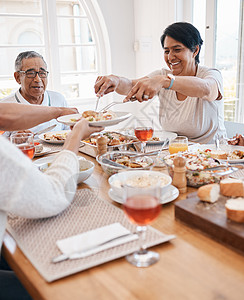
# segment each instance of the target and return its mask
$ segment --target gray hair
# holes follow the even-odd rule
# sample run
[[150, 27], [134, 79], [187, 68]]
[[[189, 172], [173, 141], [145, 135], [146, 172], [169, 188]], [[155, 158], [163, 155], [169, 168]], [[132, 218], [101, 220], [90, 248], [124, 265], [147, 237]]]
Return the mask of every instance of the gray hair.
[[46, 66], [47, 68], [47, 65], [43, 57], [43, 56], [38, 53], [34, 51], [24, 51], [26, 52], [21, 52], [17, 57], [15, 61], [15, 69], [16, 71], [20, 71], [22, 67], [22, 63], [23, 59], [34, 58], [34, 57], [38, 57], [42, 59]]

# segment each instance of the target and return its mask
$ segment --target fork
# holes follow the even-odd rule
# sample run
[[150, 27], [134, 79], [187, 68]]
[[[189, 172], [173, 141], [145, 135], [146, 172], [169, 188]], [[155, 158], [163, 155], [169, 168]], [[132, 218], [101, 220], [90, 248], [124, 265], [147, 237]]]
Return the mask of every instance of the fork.
[[98, 113], [99, 113], [108, 109], [113, 106], [117, 104], [123, 104], [123, 102], [115, 101], [113, 102], [112, 102], [107, 105], [103, 108], [98, 111]]
[[[118, 104], [124, 104], [124, 102], [116, 101], [114, 101], [110, 103], [100, 110], [97, 112], [99, 113], [108, 109], [109, 108], [110, 108], [115, 105]], [[136, 101], [136, 99], [133, 95], [130, 100], [130, 102], [132, 102]]]

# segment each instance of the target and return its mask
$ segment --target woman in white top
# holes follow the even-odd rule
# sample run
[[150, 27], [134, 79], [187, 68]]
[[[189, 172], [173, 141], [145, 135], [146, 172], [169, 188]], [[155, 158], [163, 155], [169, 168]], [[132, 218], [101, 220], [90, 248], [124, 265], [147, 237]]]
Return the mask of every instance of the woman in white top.
[[[0, 137], [0, 220], [0, 249], [2, 242], [7, 220], [7, 215], [9, 212], [27, 218], [43, 218], [52, 216], [58, 214], [66, 208], [71, 202], [74, 196], [77, 185], [74, 175], [79, 172], [79, 165], [77, 156], [80, 140], [88, 137], [91, 133], [99, 131], [103, 129], [102, 127], [89, 127], [87, 120], [83, 119], [75, 125], [65, 142], [64, 148], [56, 157], [52, 164], [45, 173], [40, 172], [32, 162], [32, 161], [13, 145], [4, 137]], [[0, 104], [0, 129], [7, 130], [26, 129], [30, 125], [35, 124], [39, 121], [51, 120], [58, 109], [52, 108], [32, 107], [24, 105], [14, 104]], [[30, 299], [28, 295], [23, 288], [14, 275], [12, 271], [8, 270], [0, 270], [0, 291], [1, 299]], [[19, 120], [19, 114], [12, 113], [9, 108], [16, 108], [23, 118]], [[7, 124], [7, 119], [12, 120], [8, 127], [2, 123], [4, 118]], [[28, 126], [26, 121], [30, 117]], [[31, 116], [36, 115], [36, 120]], [[46, 114], [42, 114], [45, 110]], [[60, 112], [55, 115], [60, 115]]]
[[203, 143], [208, 143], [212, 142], [217, 134], [224, 136], [226, 135], [224, 124], [223, 105], [223, 86], [221, 73], [216, 69], [199, 66], [199, 53], [203, 42], [199, 32], [192, 24], [184, 22], [177, 22], [167, 27], [164, 32], [161, 38], [161, 43], [164, 50], [164, 59], [169, 69], [162, 69], [151, 73], [147, 76], [139, 79], [131, 80], [126, 78], [113, 75], [98, 77], [95, 86], [95, 91], [98, 97], [110, 92], [115, 91], [120, 94], [127, 95], [124, 102], [128, 101], [134, 96], [139, 102], [146, 101], [158, 95], [160, 103], [159, 116], [160, 122], [163, 130], [176, 132], [179, 135], [186, 135], [192, 141]]

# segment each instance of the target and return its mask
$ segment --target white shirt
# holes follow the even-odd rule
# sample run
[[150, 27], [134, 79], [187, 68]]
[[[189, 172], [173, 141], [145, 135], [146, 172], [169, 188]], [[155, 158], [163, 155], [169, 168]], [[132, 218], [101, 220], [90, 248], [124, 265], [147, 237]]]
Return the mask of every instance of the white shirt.
[[[202, 143], [213, 143], [217, 133], [224, 137], [226, 136], [226, 132], [224, 124], [224, 113], [223, 90], [223, 83], [221, 73], [216, 69], [212, 69], [202, 66], [198, 66], [196, 77], [203, 78], [212, 77], [216, 82], [222, 99], [213, 101], [212, 102], [196, 97], [188, 97], [183, 101], [179, 101], [175, 91], [162, 88], [158, 94], [160, 103], [159, 113], [159, 117], [162, 129], [166, 131], [175, 132], [179, 135], [187, 136], [192, 141]], [[165, 75], [171, 71], [166, 69], [162, 69], [149, 74], [148, 77], [152, 77], [158, 75]]]
[[[44, 98], [41, 104], [43, 106], [64, 107], [68, 107], [67, 102], [62, 94], [52, 91], [45, 91], [44, 94]], [[54, 119], [47, 122], [38, 125], [29, 129], [34, 133], [38, 131], [46, 128], [55, 124], [56, 124], [56, 127], [52, 130], [54, 131], [67, 130], [70, 128]], [[32, 105], [34, 104], [31, 104], [26, 100], [25, 99], [18, 90], [15, 93], [8, 96], [0, 100], [1, 103], [19, 103]], [[8, 132], [3, 135], [9, 136], [8, 135], [10, 134]]]
[[31, 160], [5, 138], [0, 136], [0, 213], [0, 250], [2, 243], [3, 235], [6, 227], [7, 217], [7, 213], [12, 213], [27, 218], [40, 218], [49, 217], [57, 214], [66, 209], [74, 197], [77, 185], [77, 181], [75, 176], [79, 171], [79, 165], [77, 157], [73, 152], [66, 150], [61, 151], [56, 157], [52, 164], [44, 174], [33, 164]]

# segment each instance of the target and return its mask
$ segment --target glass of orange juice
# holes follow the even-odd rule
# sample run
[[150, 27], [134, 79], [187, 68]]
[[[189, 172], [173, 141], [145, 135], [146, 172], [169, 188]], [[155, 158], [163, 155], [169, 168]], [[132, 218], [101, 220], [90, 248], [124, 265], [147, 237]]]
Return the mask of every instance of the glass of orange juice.
[[170, 141], [169, 146], [169, 150], [170, 154], [178, 153], [179, 152], [183, 152], [188, 150], [188, 138], [185, 136], [179, 136], [174, 139]]

